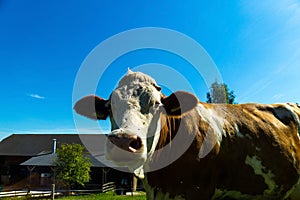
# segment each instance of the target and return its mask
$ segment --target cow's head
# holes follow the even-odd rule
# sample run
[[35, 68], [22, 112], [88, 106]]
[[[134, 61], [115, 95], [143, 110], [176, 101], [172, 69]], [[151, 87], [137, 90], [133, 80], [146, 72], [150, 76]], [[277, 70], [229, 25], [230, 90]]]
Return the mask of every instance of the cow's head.
[[119, 165], [126, 166], [138, 175], [143, 176], [136, 171], [140, 170], [147, 159], [154, 151], [159, 138], [159, 134], [162, 126], [160, 118], [161, 114], [174, 115], [179, 115], [195, 107], [198, 102], [197, 98], [192, 94], [185, 92], [176, 92], [167, 97], [161, 93], [161, 89], [157, 84], [154, 79], [143, 73], [128, 71], [128, 74], [121, 79], [117, 87], [111, 94], [109, 99], [105, 100], [99, 97], [92, 95], [84, 97], [75, 104], [74, 108], [77, 113], [92, 119], [104, 120], [109, 116], [111, 123], [111, 132], [106, 143], [106, 158]]

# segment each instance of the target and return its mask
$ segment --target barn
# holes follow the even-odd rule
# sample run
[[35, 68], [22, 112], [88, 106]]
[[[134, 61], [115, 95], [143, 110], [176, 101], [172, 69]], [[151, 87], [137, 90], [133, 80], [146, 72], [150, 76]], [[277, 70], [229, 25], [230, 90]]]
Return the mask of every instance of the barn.
[[[50, 187], [53, 182], [53, 170], [55, 166], [54, 160], [56, 159], [55, 148], [59, 148], [61, 144], [70, 144], [74, 143], [83, 145], [80, 135], [76, 134], [12, 134], [0, 142], [0, 166], [1, 184], [5, 190], [21, 189], [26, 188], [36, 188], [45, 189]], [[92, 189], [100, 188], [104, 183], [111, 182], [115, 182], [117, 186], [125, 176], [131, 182], [133, 178], [132, 174], [123, 172], [115, 169], [110, 168], [97, 160], [93, 155], [103, 155], [103, 149], [100, 149], [102, 141], [103, 143], [106, 135], [98, 134], [85, 134], [84, 137], [86, 140], [95, 141], [100, 145], [95, 145], [95, 148], [91, 148], [86, 156], [89, 158], [92, 164], [91, 169], [91, 178], [90, 182], [86, 184], [86, 187]]]

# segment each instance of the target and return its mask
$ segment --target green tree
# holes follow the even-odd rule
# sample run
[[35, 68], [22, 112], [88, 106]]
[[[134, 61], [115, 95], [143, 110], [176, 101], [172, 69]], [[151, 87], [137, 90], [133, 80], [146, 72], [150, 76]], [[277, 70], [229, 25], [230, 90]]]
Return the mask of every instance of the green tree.
[[235, 102], [235, 98], [236, 96], [232, 90], [231, 91], [229, 90], [227, 85], [223, 83], [219, 84], [216, 80], [216, 82], [212, 83], [210, 90], [211, 91], [207, 93], [207, 103], [221, 103], [234, 104]]
[[79, 185], [84, 186], [84, 184], [90, 180], [90, 171], [91, 163], [89, 159], [84, 155], [86, 155], [84, 146], [83, 146], [79, 144], [64, 144], [58, 149], [57, 149], [56, 172], [56, 179], [60, 181], [64, 184], [69, 188], [71, 189], [75, 186]]

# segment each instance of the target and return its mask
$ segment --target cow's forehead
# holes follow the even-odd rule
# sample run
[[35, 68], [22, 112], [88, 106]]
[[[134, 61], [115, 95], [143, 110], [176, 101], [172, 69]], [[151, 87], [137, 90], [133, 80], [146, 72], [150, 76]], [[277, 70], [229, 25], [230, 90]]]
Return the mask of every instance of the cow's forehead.
[[134, 130], [135, 126], [140, 131], [131, 131], [141, 133], [143, 133], [139, 135], [147, 135], [147, 128], [143, 132], [141, 127], [148, 127], [153, 115], [150, 111], [155, 102], [160, 102], [161, 98], [161, 92], [157, 88], [156, 82], [150, 77], [146, 75], [139, 72], [132, 72], [124, 76], [119, 83], [118, 87], [113, 91], [110, 97], [111, 109], [111, 115], [113, 118], [113, 122], [117, 124], [117, 127], [128, 130]]
[[154, 79], [151, 77], [147, 75], [140, 72], [130, 72], [122, 78], [119, 82], [118, 87], [121, 87], [125, 85], [129, 85], [138, 83], [147, 84], [157, 85]]
[[154, 99], [159, 100], [160, 100], [160, 98], [161, 94], [159, 90], [157, 90], [157, 84], [154, 79], [147, 75], [140, 72], [131, 72], [131, 71], [120, 80], [117, 88], [112, 92], [111, 97], [111, 101], [116, 103], [117, 101], [122, 100], [139, 101], [143, 101], [143, 98], [141, 98], [141, 95], [146, 93]]

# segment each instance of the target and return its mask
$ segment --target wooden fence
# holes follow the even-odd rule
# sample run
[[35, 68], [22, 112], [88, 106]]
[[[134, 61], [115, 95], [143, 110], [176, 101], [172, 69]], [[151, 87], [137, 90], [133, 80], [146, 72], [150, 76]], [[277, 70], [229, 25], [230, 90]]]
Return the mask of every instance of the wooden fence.
[[110, 191], [117, 189], [116, 188], [115, 183], [113, 182], [109, 182], [102, 185], [102, 192], [105, 192], [103, 193]]
[[[21, 190], [5, 191], [0, 192], [0, 198], [15, 197], [23, 196], [38, 197], [48, 197], [52, 196], [52, 191], [50, 190], [37, 190], [19, 189]], [[55, 196], [60, 196], [66, 193], [66, 192], [77, 195], [83, 194], [100, 193], [104, 193], [109, 191], [113, 191], [117, 188], [116, 187], [114, 182], [110, 182], [102, 185], [102, 188], [98, 189], [80, 190], [55, 190]]]

